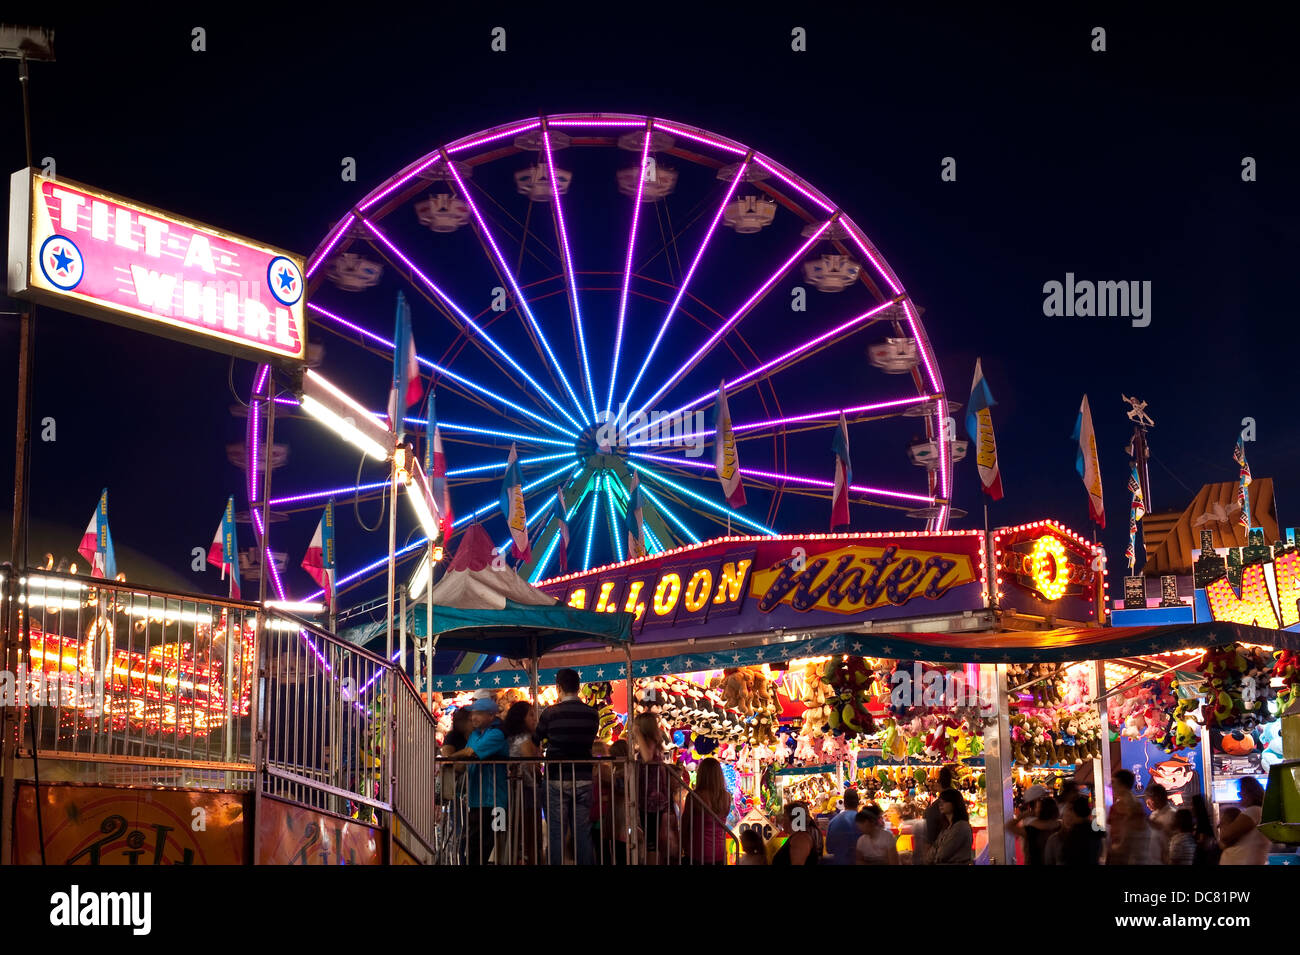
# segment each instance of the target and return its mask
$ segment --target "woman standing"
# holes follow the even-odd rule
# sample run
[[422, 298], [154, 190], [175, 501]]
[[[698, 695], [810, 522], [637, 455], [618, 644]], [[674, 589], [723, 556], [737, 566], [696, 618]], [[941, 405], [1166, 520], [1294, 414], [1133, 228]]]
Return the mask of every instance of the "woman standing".
[[684, 807], [682, 817], [682, 841], [687, 863], [694, 865], [725, 865], [727, 832], [725, 822], [730, 810], [732, 798], [727, 788], [720, 763], [711, 756], [700, 760], [696, 775], [696, 784]]
[[821, 834], [808, 804], [803, 802], [793, 802], [786, 806], [782, 816], [783, 827], [788, 837], [772, 858], [771, 865], [820, 865], [823, 847]]
[[[541, 854], [541, 817], [538, 810], [537, 787], [539, 764], [534, 762], [520, 762], [509, 767], [510, 810], [508, 826], [514, 864], [529, 865]], [[507, 740], [509, 757], [513, 760], [536, 760], [541, 756], [532, 739], [537, 723], [537, 711], [528, 701], [517, 701], [507, 711], [503, 731]]]
[[1219, 865], [1266, 865], [1270, 841], [1257, 830], [1261, 817], [1264, 788], [1255, 777], [1245, 777], [1241, 780], [1240, 789], [1241, 795], [1240, 814], [1228, 822], [1221, 824], [1219, 840], [1223, 847]]
[[1026, 798], [1021, 810], [1007, 825], [1007, 831], [1022, 838], [1025, 865], [1045, 865], [1045, 850], [1049, 840], [1061, 827], [1057, 803], [1041, 785], [1033, 785], [1026, 793]]
[[939, 795], [944, 827], [936, 843], [931, 851], [931, 864], [971, 864], [973, 860], [973, 832], [969, 824], [966, 806], [960, 795], [954, 790], [946, 790]]
[[1192, 811], [1195, 821], [1196, 850], [1193, 865], [1205, 865], [1214, 866], [1219, 864], [1221, 849], [1217, 840], [1214, 826], [1209, 813], [1207, 802], [1204, 796], [1198, 793], [1192, 797]]
[[667, 849], [671, 839], [671, 828], [677, 823], [671, 799], [674, 788], [680, 785], [666, 764], [664, 738], [657, 717], [650, 713], [641, 713], [632, 721], [631, 734], [638, 759], [636, 783], [641, 830], [643, 834], [647, 865], [660, 865], [661, 849]]

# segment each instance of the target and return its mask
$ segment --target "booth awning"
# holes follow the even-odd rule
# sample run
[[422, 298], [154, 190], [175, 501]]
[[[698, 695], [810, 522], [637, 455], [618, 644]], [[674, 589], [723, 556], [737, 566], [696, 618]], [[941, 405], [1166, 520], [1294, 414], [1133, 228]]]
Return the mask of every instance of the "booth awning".
[[[654, 676], [767, 663], [778, 667], [796, 658], [840, 653], [864, 656], [943, 663], [1021, 663], [1119, 659], [1240, 642], [1300, 651], [1300, 633], [1219, 622], [1142, 627], [1070, 628], [1037, 631], [954, 633], [824, 633], [801, 640], [775, 638], [765, 645], [742, 647], [711, 647], [704, 641], [686, 653], [674, 652], [658, 656], [644, 656], [645, 646], [637, 648], [633, 676]], [[485, 673], [436, 677], [434, 690], [451, 691], [528, 685], [526, 671], [494, 670]], [[583, 682], [623, 679], [627, 668], [618, 660], [575, 666]], [[542, 685], [554, 679], [554, 670], [542, 670], [539, 675]]]
[[600, 613], [557, 604], [549, 606], [523, 605], [510, 602], [501, 610], [465, 609], [435, 605], [433, 609], [433, 630], [438, 639], [437, 650], [456, 650], [493, 655], [515, 660], [528, 659], [567, 645], [596, 642], [620, 645], [630, 642], [633, 617], [630, 613]]

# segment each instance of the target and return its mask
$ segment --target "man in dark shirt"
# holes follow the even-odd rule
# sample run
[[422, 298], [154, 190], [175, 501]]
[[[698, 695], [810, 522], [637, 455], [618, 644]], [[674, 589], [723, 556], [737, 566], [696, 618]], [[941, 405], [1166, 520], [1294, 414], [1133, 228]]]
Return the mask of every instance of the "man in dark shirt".
[[588, 865], [594, 862], [590, 830], [590, 812], [592, 800], [591, 764], [566, 761], [590, 760], [599, 728], [599, 713], [579, 699], [579, 676], [575, 670], [566, 668], [558, 671], [555, 679], [560, 701], [541, 712], [533, 738], [547, 759], [547, 790], [546, 811], [549, 835], [549, 860], [551, 865], [563, 865], [565, 847], [571, 840], [576, 843], [575, 856], [578, 864]]
[[[953, 773], [951, 767], [945, 766], [939, 770], [938, 779], [938, 787], [934, 794], [934, 798], [924, 813], [925, 835], [927, 847], [935, 845], [943, 827], [943, 818], [940, 806], [939, 794], [948, 789], [954, 788], [952, 783]], [[914, 859], [920, 859], [924, 865], [924, 857], [929, 853], [924, 852], [915, 854]]]

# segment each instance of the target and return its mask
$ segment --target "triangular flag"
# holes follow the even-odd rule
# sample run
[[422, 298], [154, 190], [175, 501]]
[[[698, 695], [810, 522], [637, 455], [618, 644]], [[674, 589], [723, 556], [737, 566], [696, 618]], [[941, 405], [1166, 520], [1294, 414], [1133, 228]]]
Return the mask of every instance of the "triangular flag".
[[507, 462], [507, 467], [501, 491], [500, 501], [501, 511], [506, 520], [513, 541], [512, 552], [517, 559], [526, 562], [531, 560], [531, 550], [527, 529], [527, 521], [522, 488], [521, 472], [519, 467], [516, 446], [512, 444]]
[[333, 500], [330, 498], [307, 549], [301, 565], [323, 590], [326, 608], [332, 608], [334, 603], [336, 574], [335, 534]]
[[446, 460], [436, 416], [435, 396], [431, 388], [428, 400], [428, 412], [425, 468], [434, 502], [438, 515], [443, 541], [446, 542], [452, 530], [453, 520], [447, 477]]
[[108, 520], [107, 488], [102, 490], [100, 501], [77, 550], [91, 564], [91, 577], [116, 578], [116, 560]]
[[1072, 436], [1078, 446], [1076, 454], [1076, 471], [1082, 479], [1089, 496], [1089, 507], [1091, 519], [1101, 528], [1105, 528], [1105, 516], [1101, 480], [1095, 435], [1087, 395], [1082, 401]]
[[725, 382], [720, 384], [715, 405], [715, 440], [714, 445], [715, 469], [729, 507], [737, 508], [744, 506], [746, 501], [739, 463], [738, 454], [724, 386]]
[[563, 485], [557, 488], [556, 506], [557, 510], [557, 533], [559, 537], [558, 549], [560, 570], [561, 574], [568, 573], [568, 550], [570, 542], [570, 532], [567, 520], [567, 513], [564, 500]]
[[638, 475], [634, 472], [631, 478], [625, 524], [627, 536], [628, 559], [646, 556], [643, 514], [640, 488]]
[[841, 411], [833, 439], [832, 447], [835, 457], [835, 470], [831, 522], [831, 530], [850, 524], [848, 493], [852, 477], [846, 417]]
[[399, 291], [397, 307], [394, 352], [394, 369], [388, 407], [390, 425], [400, 439], [405, 433], [404, 421], [406, 409], [419, 402], [421, 390], [418, 359], [412, 336], [410, 309], [403, 293]]
[[238, 550], [233, 495], [229, 497], [208, 554], [208, 563], [220, 567], [223, 579], [230, 573], [228, 594], [231, 599], [241, 599], [241, 582], [239, 573]]
[[976, 458], [978, 471], [983, 491], [992, 501], [1000, 500], [1003, 496], [996, 445], [990, 409], [995, 403], [983, 374], [980, 359], [977, 358], [972, 389], [965, 422], [968, 435], [976, 444], [977, 453]]

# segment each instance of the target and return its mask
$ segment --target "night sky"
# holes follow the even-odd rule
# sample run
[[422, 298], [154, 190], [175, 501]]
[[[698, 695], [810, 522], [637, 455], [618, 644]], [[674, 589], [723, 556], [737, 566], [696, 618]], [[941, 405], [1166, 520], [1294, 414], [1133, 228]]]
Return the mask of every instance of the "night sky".
[[[1113, 573], [1126, 546], [1128, 425], [1120, 392], [1149, 401], [1154, 509], [1182, 508], [1203, 483], [1236, 478], [1232, 449], [1243, 418], [1255, 418], [1258, 441], [1246, 447], [1254, 475], [1274, 477], [1281, 524], [1300, 522], [1294, 395], [1297, 176], [1296, 59], [1286, 47], [1294, 27], [1257, 11], [1237, 22], [1197, 17], [943, 15], [701, 16], [692, 8], [645, 5], [634, 21], [562, 7], [551, 16], [354, 13], [293, 19], [178, 17], [55, 20], [57, 63], [32, 65], [34, 158], [55, 157], [60, 175], [307, 255], [354, 202], [410, 161], [453, 138], [543, 111], [648, 113], [715, 131], [758, 149], [820, 187], [864, 228], [919, 304], [951, 398], [966, 402], [977, 355], [997, 401], [994, 417], [1006, 498], [990, 510], [994, 525], [1051, 517], [1087, 533], [1087, 503], [1069, 438], [1082, 394], [1089, 394], [1100, 447]], [[221, 593], [216, 572], [192, 573], [190, 549], [209, 544], [227, 494], [245, 507], [241, 473], [226, 462], [225, 444], [243, 440], [226, 357], [43, 308], [37, 334], [31, 503], [33, 550], [71, 555], [105, 485], [120, 562], [131, 579]], [[1151, 325], [1137, 329], [1124, 319], [1043, 317], [1043, 285], [1070, 272], [1081, 279], [1151, 281]], [[863, 352], [874, 336], [857, 337], [779, 385], [783, 407], [808, 410], [829, 394], [846, 404], [883, 396]], [[290, 465], [274, 477], [279, 490], [351, 482], [357, 459], [338, 462], [319, 431], [294, 421], [276, 434], [290, 444]], [[906, 432], [854, 430], [855, 478], [897, 474], [920, 486], [905, 458]], [[381, 361], [353, 362], [337, 339], [325, 335], [325, 367], [381, 408], [388, 374]], [[0, 62], [0, 147], [11, 171], [23, 165], [21, 104], [14, 62]], [[359, 530], [349, 501], [340, 501], [340, 573], [378, 555], [385, 536]], [[289, 591], [315, 589], [297, 565], [317, 517], [303, 512], [275, 530], [290, 553]], [[744, 327], [755, 342], [795, 344], [788, 309], [757, 310]], [[955, 504], [971, 513], [954, 527], [979, 526], [981, 497], [972, 456], [957, 466]], [[3, 421], [14, 421], [15, 319], [0, 323]], [[392, 335], [392, 295], [388, 286], [349, 301], [377, 332]], [[419, 303], [414, 330], [422, 354], [441, 355], [450, 327]], [[825, 531], [826, 502], [781, 506], [780, 529]], [[855, 529], [921, 526], [901, 515], [855, 507]], [[830, 478], [829, 431], [794, 471]], [[448, 446], [451, 467], [482, 463], [498, 452]], [[725, 306], [738, 294], [715, 277], [704, 291]], [[235, 389], [246, 396], [253, 365], [234, 363]], [[496, 483], [457, 498], [460, 508], [492, 498]], [[791, 27], [808, 29], [808, 52], [790, 51]], [[507, 28], [508, 53], [490, 52], [490, 30]], [[207, 28], [207, 52], [191, 52], [191, 27]], [[357, 158], [357, 182], [339, 180], [343, 156]], [[39, 441], [39, 421], [56, 418], [57, 442]], [[1092, 27], [1107, 28], [1107, 52], [1090, 51]], [[940, 160], [957, 159], [957, 182], [940, 181]], [[1258, 182], [1241, 181], [1242, 157], [1257, 160]], [[13, 467], [11, 443], [2, 452], [7, 504]], [[379, 514], [374, 501], [360, 505], [367, 523]]]

